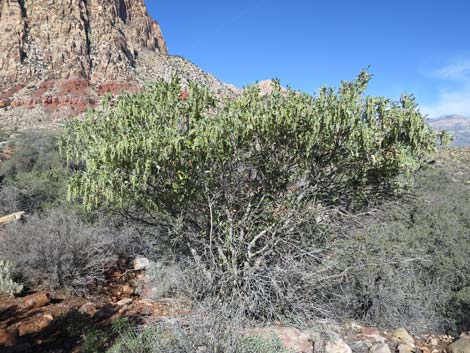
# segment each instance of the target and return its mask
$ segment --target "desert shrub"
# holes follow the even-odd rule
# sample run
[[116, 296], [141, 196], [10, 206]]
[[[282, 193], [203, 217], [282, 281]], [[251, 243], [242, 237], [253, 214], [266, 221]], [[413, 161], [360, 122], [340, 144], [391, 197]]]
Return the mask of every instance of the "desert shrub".
[[451, 318], [450, 322], [450, 326], [451, 332], [456, 334], [460, 332], [468, 331], [470, 328], [470, 286], [466, 286], [457, 291], [452, 295], [446, 308], [448, 317]]
[[[289, 288], [296, 288], [305, 294], [321, 280], [325, 280], [329, 263], [325, 247], [328, 228], [345, 219], [344, 210], [354, 212], [370, 205], [399, 187], [397, 177], [411, 172], [420, 166], [426, 153], [434, 148], [434, 135], [426, 124], [412, 97], [405, 96], [398, 102], [378, 97], [363, 96], [371, 75], [363, 71], [354, 82], [344, 82], [338, 91], [324, 87], [316, 97], [290, 90], [283, 94], [278, 84], [272, 95], [261, 97], [257, 88], [247, 88], [240, 97], [218, 101], [205, 89], [190, 83], [187, 96], [183, 95], [178, 81], [156, 83], [145, 92], [120, 98], [115, 105], [91, 112], [86, 119], [73, 121], [66, 129], [61, 142], [64, 153], [73, 163], [83, 163], [86, 169], [74, 174], [69, 184], [69, 197], [80, 196], [87, 210], [101, 205], [123, 209], [130, 217], [159, 227], [159, 234], [181, 255], [190, 256], [209, 285], [200, 291], [202, 297], [214, 294], [236, 302], [247, 302], [256, 293], [249, 314], [258, 317], [269, 317], [279, 312], [289, 312]], [[287, 279], [283, 267], [286, 261], [292, 263], [295, 274]]]
[[437, 330], [442, 329], [443, 319], [438, 310], [442, 300], [443, 289], [438, 277], [434, 280], [427, 274], [423, 273], [422, 268], [432, 261], [432, 257], [425, 253], [418, 247], [406, 247], [405, 243], [414, 235], [398, 222], [391, 225], [372, 225], [348, 239], [335, 242], [332, 246], [331, 256], [337, 261], [334, 272], [343, 274], [339, 280], [331, 283], [325, 288], [330, 308], [339, 317], [360, 320], [369, 324], [390, 327], [408, 327], [415, 331]]
[[106, 271], [116, 265], [118, 260], [132, 257], [137, 250], [132, 238], [126, 232], [101, 226], [89, 225], [73, 214], [64, 214], [57, 210], [43, 215], [30, 217], [25, 223], [11, 224], [0, 230], [0, 258], [9, 261], [12, 265], [12, 270], [21, 276], [23, 282], [32, 287], [44, 287], [48, 289], [63, 289], [76, 294], [81, 294], [103, 282], [105, 278]]
[[10, 265], [7, 261], [0, 260], [0, 293], [7, 294], [13, 296], [19, 294], [23, 291], [23, 285], [19, 284], [14, 281], [13, 276]]
[[149, 283], [152, 290], [152, 296], [155, 300], [174, 295], [179, 295], [186, 291], [192, 291], [193, 286], [187, 286], [183, 283], [185, 282], [184, 272], [177, 263], [158, 261], [150, 262], [150, 266], [145, 271], [146, 282]]
[[66, 187], [66, 180], [70, 172], [58, 151], [57, 138], [57, 133], [49, 132], [23, 132], [8, 142], [8, 149], [12, 152], [10, 157], [0, 165], [0, 212], [4, 214], [22, 210], [29, 213], [43, 210], [57, 205], [65, 201]]
[[[120, 98], [114, 107], [91, 112], [86, 120], [76, 120], [68, 126], [62, 139], [63, 150], [70, 159], [86, 163], [86, 171], [75, 174], [70, 184], [72, 195], [83, 195], [85, 206], [90, 207], [102, 203], [124, 205], [137, 203], [148, 208], [174, 212], [201, 203], [207, 208], [207, 198], [220, 198], [219, 192], [227, 193], [238, 187], [239, 197], [244, 196], [252, 202], [261, 198], [280, 196], [288, 192], [332, 204], [360, 201], [372, 192], [371, 187], [392, 183], [394, 177], [419, 165], [424, 154], [434, 147], [434, 136], [417, 109], [413, 99], [404, 95], [399, 103], [376, 97], [362, 97], [371, 76], [363, 71], [356, 81], [343, 83], [338, 92], [324, 87], [316, 97], [293, 91], [283, 94], [279, 87], [268, 98], [260, 96], [257, 88], [246, 89], [243, 95], [235, 99], [217, 103], [208, 90], [191, 84], [188, 99], [181, 98], [179, 81], [159, 82], [144, 93]], [[352, 193], [358, 200], [348, 199]]]
[[[468, 269], [470, 265], [470, 225], [468, 218], [470, 211], [470, 186], [458, 178], [462, 175], [454, 158], [441, 157], [436, 164], [426, 167], [416, 174], [414, 185], [409, 196], [398, 203], [387, 203], [363, 226], [350, 233], [348, 237], [339, 239], [330, 244], [330, 257], [336, 260], [335, 272], [343, 274], [341, 280], [332, 282], [325, 292], [330, 294], [330, 308], [336, 309], [338, 317], [350, 317], [385, 326], [405, 326], [413, 330], [446, 330], [453, 334], [469, 329], [467, 300], [466, 295], [470, 280]], [[450, 156], [455, 152], [451, 150], [444, 153]]]

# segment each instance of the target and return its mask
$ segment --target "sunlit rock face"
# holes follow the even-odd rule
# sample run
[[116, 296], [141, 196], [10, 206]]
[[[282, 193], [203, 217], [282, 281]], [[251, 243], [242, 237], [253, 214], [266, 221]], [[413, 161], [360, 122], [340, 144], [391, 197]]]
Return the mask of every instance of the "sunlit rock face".
[[167, 54], [166, 45], [159, 26], [148, 14], [143, 0], [13, 0], [0, 0], [0, 83], [19, 83], [37, 79], [47, 80], [56, 79], [84, 79], [96, 82], [106, 80], [125, 80], [133, 77], [132, 71], [135, 67], [137, 56], [144, 50], [163, 54]]

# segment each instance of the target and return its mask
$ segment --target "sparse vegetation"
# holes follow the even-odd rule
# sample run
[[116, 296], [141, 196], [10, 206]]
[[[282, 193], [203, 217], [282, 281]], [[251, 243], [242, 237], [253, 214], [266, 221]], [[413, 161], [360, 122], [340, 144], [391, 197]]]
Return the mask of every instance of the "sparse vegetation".
[[168, 322], [157, 323], [137, 331], [125, 333], [108, 352], [111, 353], [187, 353], [191, 352], [214, 353], [295, 353], [284, 348], [278, 336], [266, 337], [243, 333], [242, 328], [243, 318], [231, 308], [213, 303], [206, 303], [184, 319], [185, 324]]
[[126, 260], [134, 255], [138, 247], [133, 243], [134, 239], [125, 232], [110, 228], [88, 224], [73, 214], [65, 214], [60, 211], [56, 210], [43, 215], [31, 217], [25, 224], [11, 224], [0, 230], [0, 258], [9, 261], [12, 265], [12, 269], [21, 279], [23, 283], [34, 288], [64, 289], [72, 293], [79, 294], [85, 293], [104, 281], [106, 271], [115, 266], [120, 259]]
[[65, 202], [63, 195], [66, 193], [66, 181], [71, 172], [66, 165], [64, 159], [59, 155], [57, 143], [57, 133], [41, 132], [24, 132], [14, 137], [9, 141], [5, 141], [5, 145], [12, 155], [0, 165], [0, 214], [6, 214], [21, 210], [29, 213], [40, 212], [48, 208], [53, 207]]

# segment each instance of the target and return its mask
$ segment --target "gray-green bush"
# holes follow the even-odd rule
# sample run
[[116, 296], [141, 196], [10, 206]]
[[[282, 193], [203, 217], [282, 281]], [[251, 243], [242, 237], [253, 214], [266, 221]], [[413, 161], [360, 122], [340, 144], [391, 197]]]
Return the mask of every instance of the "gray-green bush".
[[143, 251], [140, 241], [124, 230], [116, 229], [110, 226], [88, 224], [72, 213], [67, 214], [59, 210], [54, 210], [41, 215], [28, 218], [25, 223], [10, 224], [0, 229], [0, 259], [10, 261], [12, 272], [19, 276], [23, 283], [33, 288], [41, 287], [48, 289], [63, 289], [76, 294], [82, 294], [94, 288], [105, 280], [106, 271], [116, 266], [119, 260], [131, 259], [136, 253]]
[[467, 294], [470, 283], [470, 241], [470, 187], [460, 169], [465, 167], [456, 155], [466, 156], [464, 151], [444, 150], [437, 156], [438, 162], [421, 170], [417, 175], [409, 196], [398, 203], [387, 203], [368, 225], [353, 232], [348, 239], [335, 242], [332, 256], [339, 260], [340, 269], [346, 270], [344, 280], [337, 288], [339, 295], [332, 301], [339, 309], [340, 316], [351, 315], [375, 324], [405, 326], [411, 328], [445, 330], [455, 334], [470, 329], [470, 298]]
[[65, 203], [66, 181], [70, 172], [58, 150], [58, 134], [53, 132], [37, 132], [27, 131], [16, 134], [7, 144], [8, 148], [12, 153], [9, 158], [0, 164], [0, 214], [8, 214], [21, 210], [29, 213], [41, 211]]
[[21, 293], [23, 290], [23, 285], [20, 284], [14, 281], [12, 272], [10, 264], [6, 261], [0, 259], [0, 294], [7, 294], [11, 296], [14, 296]]

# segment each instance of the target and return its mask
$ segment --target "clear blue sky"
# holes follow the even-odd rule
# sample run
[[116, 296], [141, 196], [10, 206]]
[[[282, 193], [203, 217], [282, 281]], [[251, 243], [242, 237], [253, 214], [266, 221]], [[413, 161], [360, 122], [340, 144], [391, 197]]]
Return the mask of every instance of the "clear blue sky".
[[171, 54], [182, 55], [222, 80], [240, 87], [252, 82], [272, 78], [280, 78], [282, 84], [313, 93], [322, 85], [338, 86], [341, 80], [353, 78], [361, 69], [370, 65], [374, 77], [368, 93], [396, 98], [404, 91], [416, 94], [423, 111], [432, 116], [455, 113], [470, 115], [470, 0], [338, 0], [334, 1], [298, 0], [285, 1], [275, 0], [246, 0], [230, 1], [202, 0], [196, 1], [180, 0], [146, 0], [151, 16], [159, 21]]

